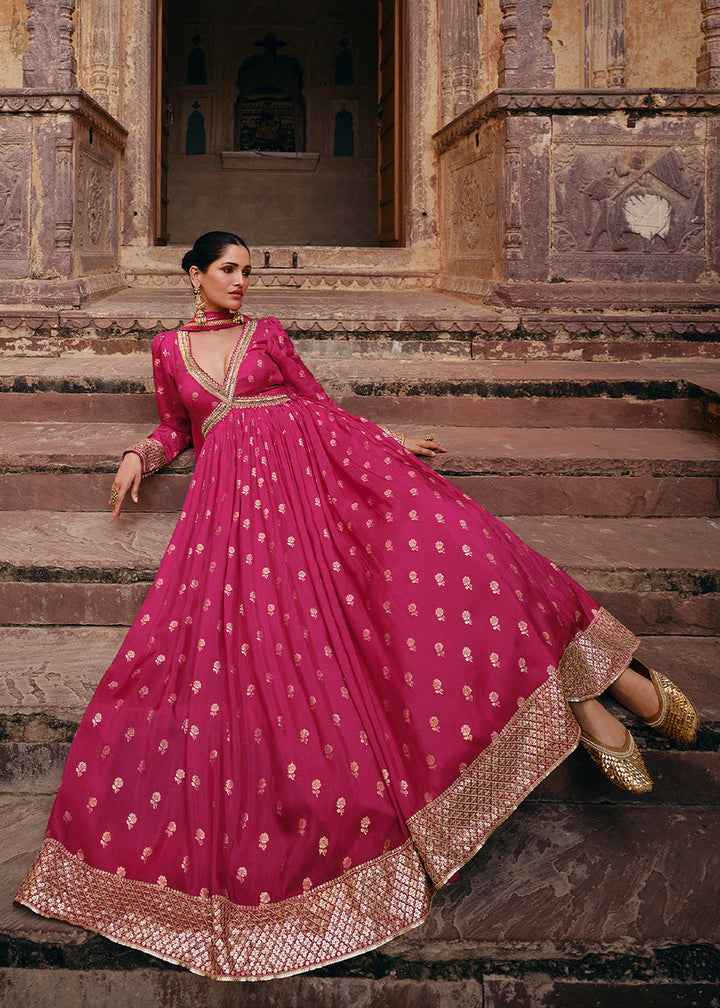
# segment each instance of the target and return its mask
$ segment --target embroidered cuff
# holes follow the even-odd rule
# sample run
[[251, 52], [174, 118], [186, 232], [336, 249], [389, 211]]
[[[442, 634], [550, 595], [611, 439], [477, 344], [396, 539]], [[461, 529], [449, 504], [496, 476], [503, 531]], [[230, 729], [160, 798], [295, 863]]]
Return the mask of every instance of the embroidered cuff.
[[155, 472], [161, 468], [166, 464], [166, 459], [164, 449], [160, 441], [151, 438], [147, 438], [123, 452], [123, 457], [129, 453], [134, 453], [141, 459], [143, 473], [142, 471], [143, 478]]
[[381, 425], [381, 429], [389, 436], [395, 440], [398, 441], [401, 446], [404, 446], [405, 442], [405, 435], [400, 433], [395, 432], [392, 430]]

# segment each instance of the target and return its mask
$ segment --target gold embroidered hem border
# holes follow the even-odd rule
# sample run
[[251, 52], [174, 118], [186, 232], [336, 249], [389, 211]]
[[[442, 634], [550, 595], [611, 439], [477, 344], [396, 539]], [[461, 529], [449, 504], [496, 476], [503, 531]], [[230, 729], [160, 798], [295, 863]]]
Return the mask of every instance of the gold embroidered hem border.
[[368, 951], [421, 923], [428, 914], [433, 892], [421, 861], [411, 842], [312, 890], [279, 903], [257, 906], [239, 906], [220, 896], [197, 897], [149, 883], [122, 878], [93, 867], [74, 857], [57, 841], [48, 837], [15, 900], [43, 915], [58, 918], [104, 935], [115, 941], [212, 978], [224, 980], [257, 980], [287, 977]]
[[411, 839], [399, 848], [303, 894], [278, 903], [254, 907], [239, 906], [222, 897], [196, 897], [160, 886], [119, 877], [81, 862], [54, 839], [47, 838], [16, 899], [38, 913], [96, 931], [116, 941], [215, 979], [257, 980], [290, 976], [370, 950], [421, 923], [427, 917], [433, 893], [470, 859], [517, 806], [577, 745], [580, 729], [569, 708], [568, 686], [579, 685], [598, 696], [626, 667], [638, 641], [602, 609], [590, 626], [570, 643], [556, 672], [536, 690], [493, 742], [444, 793], [407, 820]]
[[576, 635], [565, 650], [560, 662], [558, 671], [567, 699], [571, 701], [582, 701], [599, 695], [619, 676], [629, 664], [639, 643], [635, 635], [604, 609], [600, 608], [588, 629]]
[[627, 666], [638, 643], [637, 639], [604, 609], [600, 609], [589, 627], [573, 639], [563, 654], [558, 672], [539, 687], [491, 744], [445, 792], [410, 818], [408, 825], [415, 845], [436, 888], [442, 885], [481, 848], [495, 828], [503, 822], [521, 802], [577, 745], [581, 730], [568, 705], [574, 691], [580, 688], [590, 696], [599, 696]]

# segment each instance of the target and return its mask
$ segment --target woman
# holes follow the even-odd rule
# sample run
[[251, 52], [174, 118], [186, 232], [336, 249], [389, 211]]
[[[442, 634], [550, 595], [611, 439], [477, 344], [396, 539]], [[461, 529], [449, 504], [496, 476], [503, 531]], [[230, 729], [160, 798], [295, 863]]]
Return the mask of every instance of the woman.
[[676, 740], [693, 741], [699, 724], [693, 705], [671, 682], [633, 659], [637, 640], [555, 565], [535, 553], [486, 511], [413, 457], [444, 450], [430, 438], [403, 440], [338, 408], [306, 370], [276, 319], [249, 320], [240, 314], [251, 272], [249, 250], [238, 236], [214, 231], [199, 238], [182, 263], [196, 288], [195, 322], [154, 339], [153, 358], [160, 427], [124, 455], [109, 499], [116, 517], [128, 492], [137, 502], [141, 480], [193, 443], [198, 460], [181, 515], [148, 597], [78, 728], [41, 852], [17, 896], [19, 902], [217, 979], [258, 979], [290, 975], [373, 948], [425, 919], [433, 894], [479, 849], [495, 827], [580, 741], [605, 774], [626, 790], [645, 792], [653, 786], [629, 732], [595, 699], [606, 689], [643, 720]]

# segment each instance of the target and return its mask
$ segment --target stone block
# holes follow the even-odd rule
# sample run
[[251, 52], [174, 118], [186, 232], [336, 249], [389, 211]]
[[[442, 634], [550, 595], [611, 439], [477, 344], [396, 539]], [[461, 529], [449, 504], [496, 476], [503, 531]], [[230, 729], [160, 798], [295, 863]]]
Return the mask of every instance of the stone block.
[[619, 1008], [624, 1005], [638, 1008], [709, 1008], [720, 1001], [720, 982], [680, 983], [668, 981], [626, 983], [610, 980], [582, 981], [558, 979], [539, 974], [521, 979], [488, 976], [483, 979], [484, 1008]]
[[706, 276], [708, 250], [705, 226], [706, 157], [709, 143], [707, 123], [704, 119], [669, 117], [643, 120], [631, 125], [621, 117], [567, 117], [554, 119], [552, 151], [553, 218], [552, 223], [552, 275], [563, 280], [602, 279], [613, 281], [698, 281]]

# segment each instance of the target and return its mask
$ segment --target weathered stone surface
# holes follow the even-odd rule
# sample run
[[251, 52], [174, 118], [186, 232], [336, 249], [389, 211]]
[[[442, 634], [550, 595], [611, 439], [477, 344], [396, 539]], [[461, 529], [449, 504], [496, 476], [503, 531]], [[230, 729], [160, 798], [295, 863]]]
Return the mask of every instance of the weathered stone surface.
[[[442, 473], [463, 475], [474, 472], [499, 472], [509, 474], [546, 473], [589, 475], [598, 474], [718, 476], [720, 472], [720, 441], [705, 432], [691, 431], [574, 427], [568, 430], [548, 426], [543, 428], [442, 426], [433, 434], [448, 450], [433, 460], [433, 468]], [[147, 425], [125, 423], [27, 422], [4, 424], [0, 438], [0, 463], [7, 471], [93, 469], [114, 471], [124, 448], [141, 440], [148, 432]], [[396, 428], [406, 434], [419, 432], [403, 423]], [[185, 468], [193, 462], [189, 455], [182, 459]]]
[[0, 787], [4, 794], [27, 794], [32, 793], [55, 794], [60, 784], [69, 745], [61, 743], [20, 743], [0, 742]]
[[227, 1008], [241, 1004], [244, 1008], [476, 1008], [483, 1003], [482, 983], [471, 978], [457, 981], [435, 980], [402, 980], [386, 977], [378, 980], [343, 977], [336, 978], [308, 976], [238, 985], [226, 984], [191, 975], [150, 968], [131, 971], [95, 970], [0, 970], [0, 996], [9, 1008], [40, 1008], [51, 1004], [59, 1008], [116, 1008], [117, 1004], [124, 1002], [139, 1008]]
[[[94, 627], [65, 626], [49, 627], [3, 627], [3, 676], [0, 685], [0, 715], [8, 717], [14, 714], [23, 717], [38, 715], [63, 721], [75, 721], [84, 710], [94, 689], [121, 645], [127, 628], [114, 626]], [[51, 740], [52, 736], [45, 732], [37, 737], [25, 733], [12, 736], [18, 741]]]
[[715, 809], [650, 806], [636, 802], [619, 805], [585, 805], [544, 807], [526, 804], [514, 813], [452, 884], [438, 894], [427, 924], [392, 942], [392, 953], [401, 958], [450, 959], [460, 955], [512, 959], [519, 956], [577, 956], [580, 951], [646, 951], [665, 944], [720, 943], [720, 922], [714, 911], [720, 895], [716, 835], [720, 814]]
[[[49, 511], [97, 512], [108, 508], [110, 488], [118, 461], [117, 457], [105, 472], [68, 473], [64, 472], [28, 472], [0, 474], [0, 510], [12, 511], [28, 508]], [[150, 511], [179, 513], [190, 483], [190, 473], [181, 471], [190, 467], [192, 455], [190, 453], [167, 470], [142, 484], [137, 505], [127, 497], [122, 509], [127, 513]], [[708, 481], [698, 480], [704, 487], [689, 498], [695, 503], [692, 513], [707, 513], [712, 496], [712, 488], [703, 485]], [[677, 508], [672, 513], [689, 513]]]
[[43, 584], [41, 589], [38, 582], [24, 582], [0, 581], [0, 611], [5, 624], [14, 626], [35, 625], [60, 625], [64, 624], [105, 626], [111, 623], [130, 625], [137, 614], [150, 586], [147, 581], [134, 584], [75, 583], [63, 582]]
[[584, 585], [597, 600], [638, 635], [668, 634], [675, 635], [682, 634], [705, 637], [720, 635], [720, 592], [712, 591], [690, 594], [683, 588], [676, 590], [652, 590], [636, 585], [634, 590], [609, 589], [603, 584], [604, 580], [588, 576], [584, 581]]
[[625, 983], [607, 980], [592, 981], [552, 979], [546, 975], [540, 974], [527, 979], [514, 979], [506, 977], [485, 977], [483, 982], [484, 1008], [586, 1008], [617, 1008], [630, 1005], [634, 1008], [677, 1008], [681, 1005], [687, 1008], [709, 1008], [720, 1000], [720, 982], [676, 983], [665, 981]]

